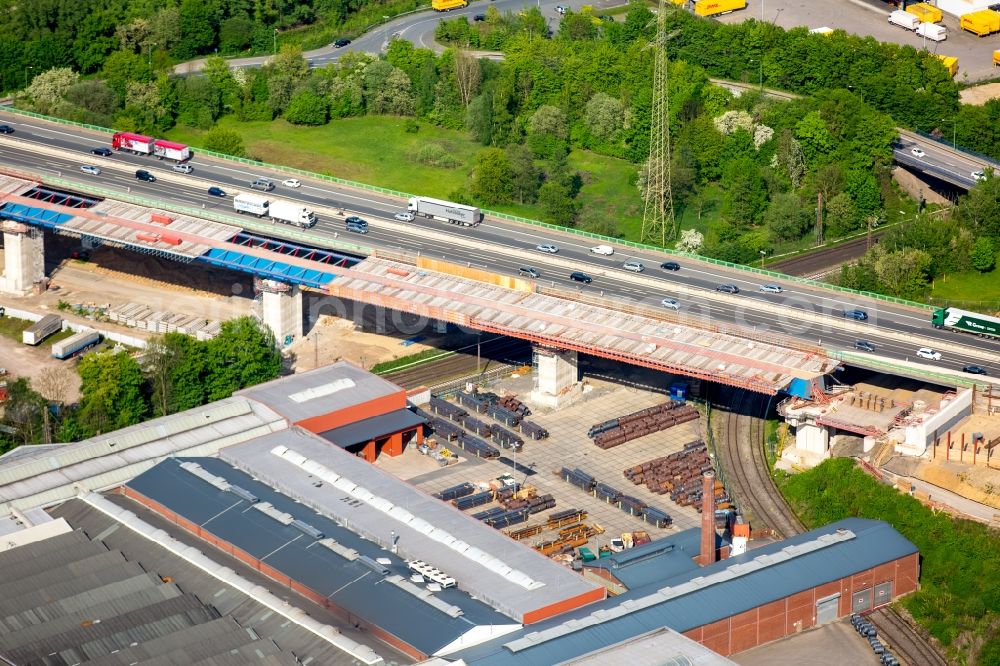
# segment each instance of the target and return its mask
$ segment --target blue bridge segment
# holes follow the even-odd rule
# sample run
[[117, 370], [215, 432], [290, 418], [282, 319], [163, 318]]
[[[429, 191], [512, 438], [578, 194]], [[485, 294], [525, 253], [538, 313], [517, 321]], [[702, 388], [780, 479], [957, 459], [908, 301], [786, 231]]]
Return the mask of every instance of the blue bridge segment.
[[56, 229], [63, 224], [72, 219], [75, 215], [13, 203], [8, 203], [0, 207], [0, 218], [31, 224], [52, 229]]
[[252, 274], [261, 278], [270, 279], [289, 284], [296, 284], [321, 289], [335, 279], [335, 274], [312, 269], [308, 269], [282, 262], [251, 256], [235, 250], [213, 248], [196, 260], [198, 261], [221, 267]]

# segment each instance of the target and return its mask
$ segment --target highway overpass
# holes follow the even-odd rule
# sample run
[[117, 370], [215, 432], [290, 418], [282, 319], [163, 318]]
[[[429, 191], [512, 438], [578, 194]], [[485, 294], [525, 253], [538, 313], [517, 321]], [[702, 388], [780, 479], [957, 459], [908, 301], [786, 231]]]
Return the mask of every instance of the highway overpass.
[[[929, 310], [883, 302], [802, 282], [783, 281], [690, 258], [680, 258], [681, 271], [660, 271], [659, 264], [672, 255], [620, 246], [611, 258], [588, 253], [592, 241], [579, 235], [490, 218], [479, 227], [461, 228], [423, 219], [404, 224], [391, 219], [405, 204], [399, 199], [307, 178], [301, 188], [276, 191], [281, 198], [303, 202], [316, 210], [321, 221], [309, 234], [313, 246], [335, 248], [345, 242], [415, 256], [439, 258], [500, 274], [515, 275], [522, 265], [537, 268], [542, 286], [571, 290], [583, 296], [612, 298], [646, 308], [660, 308], [662, 298], [677, 298], [683, 316], [713, 325], [733, 325], [762, 334], [781, 335], [832, 351], [850, 352], [859, 338], [875, 343], [877, 357], [916, 361], [915, 349], [929, 345], [943, 352], [942, 361], [927, 364], [955, 371], [968, 364], [981, 365], [994, 376], [1000, 375], [1000, 342], [931, 328]], [[63, 182], [76, 181], [81, 192], [90, 186], [203, 211], [239, 226], [247, 220], [233, 213], [230, 198], [221, 199], [206, 194], [209, 185], [244, 190], [257, 175], [268, 175], [280, 181], [283, 175], [235, 162], [196, 157], [192, 175], [173, 174], [165, 163], [147, 158], [122, 154], [103, 159], [89, 153], [92, 148], [108, 144], [108, 136], [15, 116], [9, 120], [16, 134], [0, 138], [4, 164]], [[360, 214], [371, 222], [371, 232], [363, 236], [345, 233], [342, 214]], [[290, 238], [303, 245], [300, 235], [279, 225], [269, 228], [266, 235]], [[133, 171], [141, 165], [159, 177], [156, 183], [136, 182]], [[621, 269], [627, 259], [641, 260], [648, 269], [639, 275]], [[595, 279], [589, 286], [569, 281], [572, 270], [583, 270]], [[857, 308], [868, 311], [869, 321], [860, 322], [844, 318], [843, 312]], [[780, 283], [785, 290], [780, 295], [758, 292], [763, 281]], [[98, 177], [79, 173], [80, 164], [99, 164], [104, 171]], [[742, 292], [734, 296], [714, 292], [719, 284], [736, 284]], [[552, 242], [561, 249], [555, 256], [536, 251], [536, 245]]]

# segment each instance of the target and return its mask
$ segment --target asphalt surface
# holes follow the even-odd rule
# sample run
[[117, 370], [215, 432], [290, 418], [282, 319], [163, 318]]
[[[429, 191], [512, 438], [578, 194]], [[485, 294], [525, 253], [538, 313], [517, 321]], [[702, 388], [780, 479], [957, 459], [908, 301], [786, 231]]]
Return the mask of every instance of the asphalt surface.
[[[659, 309], [663, 297], [679, 299], [682, 313], [710, 323], [732, 323], [761, 332], [772, 331], [831, 349], [851, 350], [862, 335], [845, 329], [843, 311], [861, 307], [869, 314], [862, 338], [875, 343], [878, 356], [916, 361], [915, 350], [944, 339], [965, 349], [945, 351], [940, 362], [919, 362], [957, 370], [968, 363], [983, 366], [994, 376], [1000, 376], [1000, 342], [961, 333], [935, 330], [929, 323], [929, 312], [770, 278], [762, 279], [747, 271], [724, 268], [686, 258], [679, 259], [681, 271], [662, 271], [658, 264], [670, 258], [667, 254], [619, 247], [611, 257], [592, 255], [587, 239], [556, 231], [490, 219], [477, 227], [465, 228], [422, 218], [406, 225], [413, 233], [403, 234], [379, 224], [405, 209], [404, 202], [385, 196], [303, 179], [301, 189], [279, 188], [271, 195], [320, 207], [337, 208], [369, 219], [371, 232], [363, 236], [345, 232], [342, 221], [325, 214], [311, 231], [335, 245], [339, 241], [442, 258], [501, 273], [513, 274], [528, 261], [510, 255], [511, 248], [530, 252], [530, 265], [540, 272], [539, 284], [606, 296]], [[109, 144], [108, 137], [3, 114], [16, 131], [12, 138], [60, 149], [54, 156], [0, 141], [0, 164], [46, 176], [58, 176], [88, 185], [231, 215], [236, 226], [243, 220], [231, 210], [233, 191], [249, 191], [249, 183], [260, 174], [281, 180], [283, 176], [235, 164], [195, 156], [191, 175], [171, 174], [169, 164], [149, 157], [117, 154], [106, 159], [89, 153], [92, 148]], [[477, 248], [451, 247], [421, 235], [422, 228], [477, 240]], [[639, 283], [621, 267], [628, 259], [638, 259], [647, 266], [643, 276], [653, 279], [653, 287]], [[133, 169], [141, 167], [162, 177], [156, 184], [135, 181]], [[567, 274], [576, 268], [594, 277], [589, 286], [570, 281]], [[763, 281], [783, 284], [783, 294], [769, 294], [758, 291]], [[734, 298], [714, 291], [721, 284], [736, 284], [742, 292]], [[534, 250], [536, 245], [552, 242], [561, 249], [556, 256]], [[222, 199], [206, 194], [208, 185], [219, 185], [230, 195]], [[80, 165], [97, 165], [104, 169], [98, 177], [79, 172]], [[780, 306], [780, 316], [760, 308], [762, 301]], [[818, 313], [821, 324], [803, 320], [802, 312]], [[572, 261], [572, 268], [553, 265], [553, 259]], [[276, 224], [273, 235], [280, 238], [283, 228]], [[113, 164], [129, 166], [124, 171], [110, 168]], [[906, 336], [902, 341], [891, 332]], [[693, 292], [677, 290], [682, 285]]]

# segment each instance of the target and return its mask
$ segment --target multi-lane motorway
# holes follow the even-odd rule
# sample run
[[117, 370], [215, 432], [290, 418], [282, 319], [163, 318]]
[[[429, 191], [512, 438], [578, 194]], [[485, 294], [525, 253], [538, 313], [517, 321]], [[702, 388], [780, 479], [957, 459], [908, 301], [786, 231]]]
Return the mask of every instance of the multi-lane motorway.
[[[610, 258], [590, 253], [588, 239], [557, 231], [491, 219], [477, 227], [463, 228], [423, 219], [408, 223], [392, 221], [392, 215], [405, 209], [405, 201], [303, 178], [302, 188], [279, 188], [271, 195], [304, 202], [317, 210], [321, 221], [311, 232], [336, 244], [337, 239], [367, 246], [438, 257], [512, 275], [525, 265], [539, 270], [541, 284], [618, 298], [658, 309], [663, 298], [677, 298], [684, 315], [790, 336], [828, 348], [849, 351], [862, 339], [874, 343], [877, 355], [957, 370], [968, 364], [982, 366], [993, 376], [1000, 376], [1000, 342], [948, 331], [938, 331], [929, 325], [930, 312], [755, 275], [686, 258], [679, 259], [681, 271], [660, 270], [660, 263], [672, 257], [662, 253], [619, 247]], [[0, 138], [0, 166], [74, 180], [80, 183], [231, 215], [237, 225], [242, 218], [232, 212], [232, 192], [245, 191], [255, 176], [266, 175], [280, 182], [282, 176], [248, 166], [196, 156], [190, 175], [171, 172], [169, 163], [120, 153], [106, 159], [90, 153], [91, 148], [108, 145], [108, 136], [9, 115], [2, 120], [15, 128], [15, 134]], [[365, 236], [347, 233], [337, 209], [369, 219], [371, 232]], [[941, 362], [917, 359], [915, 353], [920, 346], [933, 346], [943, 353]], [[865, 323], [843, 318], [843, 311], [861, 307], [870, 317]], [[134, 171], [141, 166], [159, 176], [155, 184], [135, 180]], [[593, 283], [585, 286], [568, 280], [573, 269], [592, 275]], [[647, 269], [636, 275], [621, 269], [624, 262], [637, 258]], [[734, 296], [716, 293], [719, 284], [736, 284], [741, 292]], [[555, 256], [535, 250], [537, 244], [554, 243], [560, 250]], [[784, 288], [778, 295], [758, 291], [763, 283], [776, 283]], [[221, 186], [229, 195], [224, 200], [206, 193], [209, 185]], [[80, 165], [97, 165], [103, 170], [99, 176], [79, 172]], [[280, 225], [273, 228], [276, 236], [284, 230]]]

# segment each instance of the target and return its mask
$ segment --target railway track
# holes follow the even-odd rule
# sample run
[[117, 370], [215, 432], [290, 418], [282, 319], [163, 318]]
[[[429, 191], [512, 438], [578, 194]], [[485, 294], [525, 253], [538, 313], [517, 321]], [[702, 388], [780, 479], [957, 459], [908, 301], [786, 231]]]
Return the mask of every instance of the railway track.
[[767, 526], [785, 538], [803, 532], [805, 528], [788, 506], [771, 477], [764, 451], [764, 426], [768, 401], [768, 397], [746, 390], [735, 389], [730, 391], [728, 403], [722, 406], [728, 412], [721, 434], [724, 439], [717, 448], [725, 478], [745, 517], [753, 524]]
[[[766, 268], [795, 276], [808, 277], [861, 257], [867, 251], [868, 241], [867, 237], [860, 237], [836, 246], [769, 264]], [[873, 232], [873, 241], [877, 242], [884, 232]]]
[[477, 357], [475, 344], [456, 350], [455, 354], [407, 369], [403, 369], [382, 375], [384, 378], [406, 389], [439, 384], [448, 380], [476, 374], [478, 365], [479, 372], [485, 372], [505, 363], [507, 359], [517, 361], [530, 357], [530, 345], [523, 341], [510, 338], [499, 337], [483, 341], [480, 346], [479, 358]]
[[906, 666], [947, 666], [948, 662], [921, 636], [900, 616], [890, 608], [881, 608], [866, 616], [868, 620], [874, 624], [878, 632], [879, 640]]

